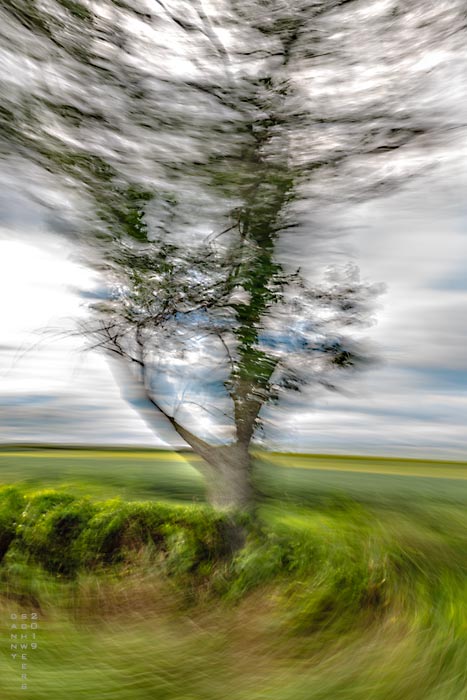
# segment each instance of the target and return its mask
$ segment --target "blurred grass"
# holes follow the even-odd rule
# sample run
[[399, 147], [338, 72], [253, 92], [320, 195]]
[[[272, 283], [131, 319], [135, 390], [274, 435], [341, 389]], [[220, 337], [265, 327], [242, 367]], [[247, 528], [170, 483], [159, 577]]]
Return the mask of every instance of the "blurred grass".
[[[467, 689], [467, 468], [462, 464], [369, 459], [263, 455], [256, 463], [256, 480], [264, 495], [260, 509], [261, 529], [252, 529], [246, 545], [232, 560], [213, 547], [213, 520], [209, 510], [175, 505], [203, 499], [203, 484], [189, 463], [177, 454], [52, 450], [48, 452], [4, 452], [0, 458], [0, 484], [16, 483], [19, 487], [4, 491], [0, 527], [7, 553], [0, 569], [0, 614], [3, 624], [0, 682], [1, 700], [60, 698], [130, 700], [358, 700], [465, 700]], [[21, 690], [19, 663], [8, 656], [10, 612], [35, 611], [40, 613], [39, 648], [31, 655], [28, 691]], [[61, 558], [94, 551], [94, 559], [58, 575]], [[65, 518], [69, 528], [74, 527], [82, 549], [59, 536]], [[110, 546], [123, 556], [106, 559], [95, 555]], [[27, 533], [18, 535], [17, 524], [23, 511]], [[211, 549], [197, 546], [209, 530]], [[108, 540], [108, 535], [122, 530], [126, 537]], [[128, 503], [144, 499], [152, 503]]]

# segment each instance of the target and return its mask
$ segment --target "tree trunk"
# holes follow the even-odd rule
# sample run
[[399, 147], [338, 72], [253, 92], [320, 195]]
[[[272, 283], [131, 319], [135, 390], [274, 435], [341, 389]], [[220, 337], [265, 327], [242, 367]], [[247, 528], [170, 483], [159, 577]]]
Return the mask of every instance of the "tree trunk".
[[121, 360], [110, 365], [117, 379], [123, 398], [135, 408], [145, 421], [157, 434], [161, 429], [161, 416], [165, 417], [175, 430], [192, 448], [195, 453], [204, 460], [193, 465], [205, 478], [209, 503], [215, 508], [251, 512], [254, 504], [254, 492], [251, 481], [251, 458], [248, 450], [250, 438], [246, 437], [228, 445], [217, 446], [211, 445], [191, 432], [163, 410], [148, 390], [143, 379], [139, 379], [129, 372], [126, 364]]
[[206, 482], [208, 503], [215, 508], [231, 514], [227, 520], [224, 535], [225, 543], [232, 554], [244, 546], [249, 530], [233, 516], [241, 512], [254, 516], [255, 495], [251, 479], [251, 459], [247, 445], [243, 445], [237, 442], [224, 446], [211, 446], [204, 443], [200, 444], [197, 438], [190, 440], [193, 436], [182, 428], [179, 432], [188, 442], [192, 442], [193, 451], [204, 460], [194, 465], [203, 476]]
[[[209, 472], [203, 472], [206, 481], [208, 501], [215, 508], [231, 514], [242, 512], [254, 516], [255, 495], [251, 480], [251, 459], [247, 445], [242, 445], [237, 442], [227, 446], [211, 447], [212, 453], [203, 455]], [[224, 536], [225, 542], [232, 555], [244, 546], [249, 529], [232, 517], [227, 520]]]
[[207, 489], [209, 502], [216, 508], [243, 511], [251, 511], [254, 501], [254, 492], [251, 481], [251, 459], [247, 446], [236, 443], [226, 446], [212, 447], [212, 454], [203, 456], [211, 467], [211, 472], [207, 477]]

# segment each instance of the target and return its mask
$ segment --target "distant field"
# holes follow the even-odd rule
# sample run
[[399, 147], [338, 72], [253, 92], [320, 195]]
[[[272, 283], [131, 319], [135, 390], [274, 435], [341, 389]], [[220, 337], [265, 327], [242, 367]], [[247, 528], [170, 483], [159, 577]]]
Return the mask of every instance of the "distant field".
[[156, 451], [144, 451], [76, 449], [36, 449], [32, 450], [0, 450], [0, 483], [24, 482], [34, 488], [41, 486], [66, 487], [98, 498], [118, 496], [128, 499], [147, 499], [168, 498], [181, 501], [204, 500], [204, 488], [201, 478], [185, 457], [176, 452]]
[[328, 495], [337, 493], [361, 502], [381, 506], [405, 503], [408, 508], [423, 500], [467, 504], [467, 463], [379, 458], [375, 457], [263, 454], [258, 461], [256, 472], [258, 482], [265, 493], [271, 497], [309, 503]]
[[[376, 502], [380, 505], [401, 499], [409, 503], [420, 498], [467, 504], [467, 463], [395, 459], [368, 457], [262, 453], [257, 453], [255, 465], [255, 478], [260, 491], [268, 498], [308, 502], [336, 493], [364, 502]], [[0, 483], [6, 484], [20, 481], [34, 488], [40, 486], [67, 487], [99, 498], [119, 495], [127, 499], [167, 499], [181, 501], [204, 500], [204, 484], [195, 467], [198, 458], [191, 453], [148, 450], [86, 449], [25, 449], [12, 448], [0, 450]]]

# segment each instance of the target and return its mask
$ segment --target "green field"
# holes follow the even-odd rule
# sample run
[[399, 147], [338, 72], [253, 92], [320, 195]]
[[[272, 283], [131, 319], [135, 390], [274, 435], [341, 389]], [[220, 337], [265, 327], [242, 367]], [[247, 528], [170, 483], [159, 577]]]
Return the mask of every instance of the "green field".
[[[380, 506], [400, 499], [409, 503], [421, 500], [467, 503], [467, 463], [391, 459], [387, 458], [281, 454], [280, 453], [257, 453], [255, 476], [259, 488], [267, 497], [312, 502], [327, 494], [340, 493], [366, 503], [376, 502]], [[205, 493], [203, 482], [195, 467], [198, 458], [190, 453], [148, 450], [62, 449], [11, 449], [0, 450], [0, 484], [21, 482], [34, 488], [40, 486], [65, 487], [101, 498], [120, 496], [126, 499], [169, 499], [183, 502], [202, 501]]]
[[[409, 501], [424, 499], [467, 504], [467, 462], [450, 462], [372, 457], [350, 457], [270, 453], [256, 453], [255, 477], [260, 490], [270, 497], [312, 502], [321, 496], [340, 492], [362, 502], [392, 502], [395, 498]], [[66, 449], [26, 449], [10, 448], [0, 450], [0, 480], [3, 484], [21, 482], [33, 487], [42, 486], [65, 487], [101, 498], [118, 496], [129, 499], [166, 499], [187, 502], [204, 500], [204, 484], [195, 467], [198, 458], [191, 453], [150, 450]]]
[[[198, 560], [197, 542], [212, 516], [203, 510], [204, 486], [194, 467], [194, 455], [134, 450], [27, 450], [14, 448], [0, 452], [0, 485], [16, 484], [16, 491], [6, 491], [0, 514], [0, 535], [23, 516], [25, 525], [17, 547], [10, 547], [0, 567], [0, 612], [3, 620], [0, 699], [133, 700], [465, 700], [467, 690], [467, 464], [369, 458], [257, 454], [254, 478], [261, 494], [260, 529], [252, 529], [246, 545], [232, 560], [213, 554]], [[202, 514], [183, 530], [172, 526], [162, 551], [131, 530], [118, 563], [77, 568], [71, 576], [60, 573], [60, 553], [66, 558], [72, 550], [69, 543], [56, 540], [57, 524], [88, 510], [95, 512], [94, 529], [127, 512], [150, 518], [163, 501], [168, 513]], [[30, 652], [27, 690], [21, 690], [21, 668], [9, 651], [11, 614], [39, 614], [38, 649]], [[50, 499], [49, 512], [36, 508]]]

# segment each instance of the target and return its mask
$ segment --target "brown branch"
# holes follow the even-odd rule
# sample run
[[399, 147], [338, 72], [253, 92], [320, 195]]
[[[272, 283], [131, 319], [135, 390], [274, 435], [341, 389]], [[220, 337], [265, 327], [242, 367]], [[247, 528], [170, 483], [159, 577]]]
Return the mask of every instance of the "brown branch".
[[147, 367], [143, 360], [140, 365], [142, 373], [142, 383], [145, 394], [148, 400], [170, 423], [179, 435], [192, 447], [195, 452], [212, 465], [213, 452], [216, 448], [195, 435], [176, 420], [175, 417], [169, 414], [154, 397], [147, 383]]

